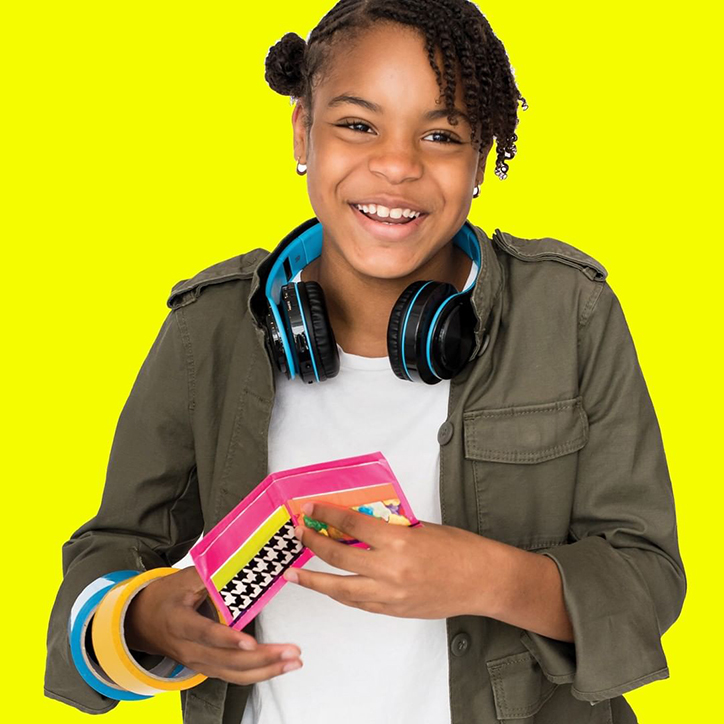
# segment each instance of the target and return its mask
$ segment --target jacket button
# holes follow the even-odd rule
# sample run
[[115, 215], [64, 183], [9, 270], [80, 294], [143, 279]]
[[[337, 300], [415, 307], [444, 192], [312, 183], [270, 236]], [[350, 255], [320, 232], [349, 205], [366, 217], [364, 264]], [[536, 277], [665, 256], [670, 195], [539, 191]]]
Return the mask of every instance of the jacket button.
[[437, 438], [440, 445], [444, 445], [448, 443], [452, 438], [454, 429], [452, 424], [448, 421], [441, 425], [438, 431]]
[[466, 633], [460, 633], [453, 637], [451, 644], [451, 650], [453, 654], [458, 657], [464, 656], [470, 648], [470, 636]]

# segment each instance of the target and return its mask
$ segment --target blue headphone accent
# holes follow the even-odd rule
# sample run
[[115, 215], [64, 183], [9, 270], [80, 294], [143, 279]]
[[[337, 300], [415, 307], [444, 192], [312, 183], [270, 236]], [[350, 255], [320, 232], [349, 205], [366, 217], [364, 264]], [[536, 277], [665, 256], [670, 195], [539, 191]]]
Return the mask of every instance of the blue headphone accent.
[[[319, 373], [317, 367], [315, 357], [312, 353], [310, 356], [314, 372], [314, 375], [317, 381], [320, 381]], [[302, 315], [302, 321], [305, 335], [308, 340], [310, 336], [308, 328], [304, 315]], [[294, 288], [298, 304], [301, 309], [302, 305], [299, 293], [299, 288], [297, 284], [295, 284]], [[299, 361], [295, 357], [296, 365], [296, 369], [300, 368], [299, 367]]]
[[[313, 219], [302, 225], [303, 230], [281, 249], [266, 278], [265, 291], [267, 306], [266, 327], [271, 356], [278, 369], [291, 379], [299, 375], [308, 383], [323, 381], [338, 374], [339, 362], [336, 341], [328, 318], [322, 288], [315, 282], [291, 282], [293, 278], [322, 253], [323, 227]], [[413, 282], [400, 296], [392, 311], [388, 328], [388, 351], [393, 372], [402, 379], [433, 384], [458, 374], [469, 360], [474, 344], [473, 332], [476, 320], [469, 300], [475, 284], [474, 279], [460, 293], [449, 283], [434, 281]], [[467, 220], [452, 240], [481, 269], [480, 243], [472, 226]]]
[[[405, 314], [402, 331], [402, 338], [404, 339], [407, 329], [408, 322], [410, 317], [410, 313], [413, 307], [415, 302], [425, 287], [433, 282], [426, 282], [423, 286], [418, 289], [413, 298], [406, 314]], [[402, 356], [402, 361], [406, 377], [410, 378], [410, 375], [404, 354]]]
[[[270, 270], [265, 287], [265, 294], [276, 324], [278, 333], [281, 338], [291, 379], [295, 378], [297, 369], [285, 326], [282, 321], [279, 309], [282, 286], [289, 284], [295, 275], [315, 259], [321, 255], [323, 238], [321, 223], [317, 223], [305, 231], [284, 248]], [[314, 367], [315, 378], [319, 381], [319, 376], [315, 362]], [[308, 339], [308, 330], [305, 322], [304, 327]], [[298, 290], [295, 290], [299, 299]]]

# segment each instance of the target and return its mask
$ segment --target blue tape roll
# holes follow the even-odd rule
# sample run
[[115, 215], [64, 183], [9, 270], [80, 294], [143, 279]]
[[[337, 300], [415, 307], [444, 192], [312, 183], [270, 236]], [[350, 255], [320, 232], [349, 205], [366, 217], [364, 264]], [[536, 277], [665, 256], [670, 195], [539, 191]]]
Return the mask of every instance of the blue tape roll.
[[73, 605], [69, 619], [69, 640], [73, 661], [78, 671], [87, 684], [99, 693], [109, 698], [120, 701], [134, 701], [148, 699], [152, 697], [131, 692], [116, 685], [103, 671], [98, 664], [89, 657], [85, 647], [85, 642], [88, 625], [105, 594], [118, 583], [138, 575], [140, 571], [123, 570], [113, 572], [97, 579], [88, 585], [80, 594]]

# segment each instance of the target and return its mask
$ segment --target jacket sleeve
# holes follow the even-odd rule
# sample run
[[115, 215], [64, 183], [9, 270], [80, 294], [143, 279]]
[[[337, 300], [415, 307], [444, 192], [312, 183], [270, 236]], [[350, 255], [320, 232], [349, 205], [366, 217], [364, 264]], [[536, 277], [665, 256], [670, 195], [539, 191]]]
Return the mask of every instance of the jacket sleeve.
[[203, 530], [203, 522], [199, 501], [191, 420], [193, 363], [180, 309], [169, 313], [141, 368], [119, 418], [112, 445], [101, 505], [96, 516], [77, 530], [62, 548], [63, 579], [50, 616], [45, 677], [45, 695], [69, 704], [85, 712], [98, 713], [109, 711], [119, 703], [96, 692], [79, 676], [71, 657], [68, 638], [68, 620], [74, 600], [87, 584], [108, 572], [123, 569], [144, 571], [152, 568], [172, 565], [185, 555]]
[[579, 453], [579, 463], [570, 528], [571, 543], [541, 551], [556, 562], [562, 578], [564, 601], [572, 623], [574, 643], [559, 641], [528, 631], [523, 632], [523, 642], [533, 653], [547, 677], [555, 683], [571, 683], [574, 697], [596, 703], [670, 675], [660, 639], [680, 614], [686, 592], [686, 578], [679, 551], [674, 500], [659, 426], [620, 302], [606, 282], [601, 285], [594, 308], [579, 333], [579, 387], [589, 424], [589, 440]]

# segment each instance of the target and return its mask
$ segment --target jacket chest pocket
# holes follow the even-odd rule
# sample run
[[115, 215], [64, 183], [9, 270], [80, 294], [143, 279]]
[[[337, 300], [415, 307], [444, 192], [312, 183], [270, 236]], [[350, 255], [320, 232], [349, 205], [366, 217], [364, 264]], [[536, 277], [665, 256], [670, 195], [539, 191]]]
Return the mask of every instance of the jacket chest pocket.
[[574, 454], [588, 442], [588, 422], [580, 396], [547, 403], [492, 409], [469, 410], [463, 414], [465, 457], [472, 466], [478, 512], [478, 533], [527, 550], [549, 547], [567, 542], [577, 470], [578, 454]]

